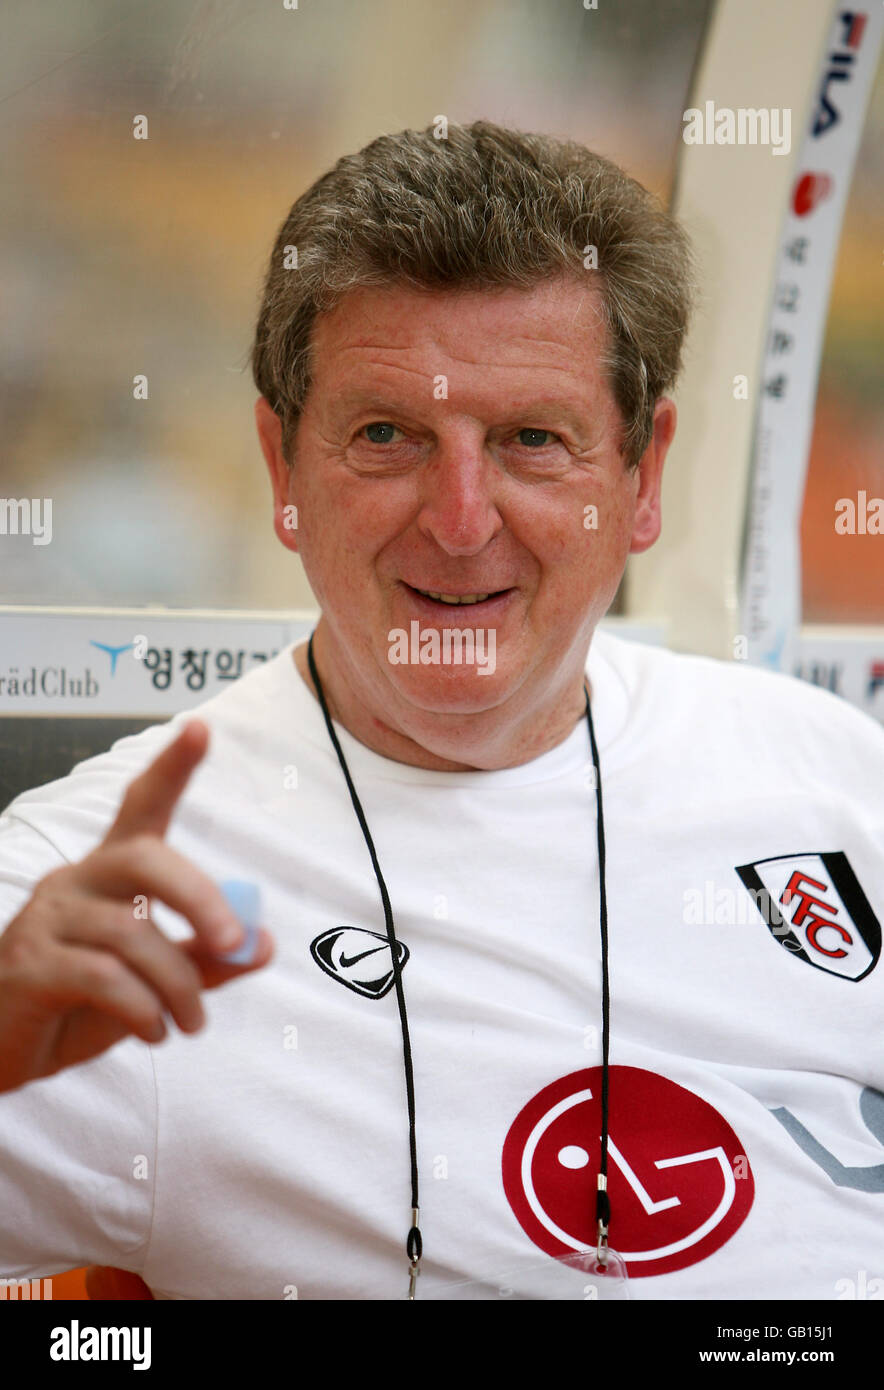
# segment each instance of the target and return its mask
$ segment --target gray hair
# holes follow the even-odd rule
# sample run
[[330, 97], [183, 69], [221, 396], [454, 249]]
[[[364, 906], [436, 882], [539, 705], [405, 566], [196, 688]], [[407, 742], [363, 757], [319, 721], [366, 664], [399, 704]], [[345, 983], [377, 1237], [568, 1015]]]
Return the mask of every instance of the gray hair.
[[[356, 288], [397, 284], [426, 289], [528, 287], [554, 276], [597, 277], [608, 342], [602, 361], [623, 421], [622, 454], [627, 467], [635, 468], [652, 437], [655, 402], [676, 383], [693, 295], [693, 256], [686, 234], [651, 193], [616, 165], [577, 143], [476, 121], [469, 125], [449, 124], [445, 139], [432, 126], [379, 137], [355, 154], [344, 156], [297, 199], [281, 228], [270, 259], [251, 357], [255, 385], [281, 419], [283, 451], [291, 463], [294, 435], [311, 383], [311, 332], [316, 318]], [[598, 269], [584, 269], [590, 246], [596, 248]]]

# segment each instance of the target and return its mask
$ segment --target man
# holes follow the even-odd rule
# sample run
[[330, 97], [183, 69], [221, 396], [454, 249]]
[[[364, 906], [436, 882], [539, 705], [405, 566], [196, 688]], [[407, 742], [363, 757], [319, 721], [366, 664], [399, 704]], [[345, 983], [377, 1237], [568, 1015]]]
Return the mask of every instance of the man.
[[[0, 948], [0, 1204], [17, 1215], [0, 1237], [2, 1271], [24, 1278], [90, 1262], [132, 1271], [161, 1298], [441, 1298], [461, 1280], [486, 1296], [584, 1297], [589, 1273], [563, 1263], [578, 1250], [605, 1249], [596, 1206], [603, 1126], [608, 1132], [609, 1237], [637, 1298], [840, 1298], [839, 1283], [882, 1265], [884, 1059], [880, 1047], [884, 734], [841, 700], [784, 677], [631, 644], [597, 631], [629, 556], [659, 535], [661, 470], [676, 426], [671, 399], [689, 307], [690, 260], [682, 232], [623, 171], [581, 148], [480, 123], [384, 137], [341, 161], [297, 201], [275, 244], [256, 336], [257, 428], [272, 482], [278, 539], [300, 554], [321, 610], [312, 646], [291, 648], [198, 710], [132, 737], [9, 807], [0, 839], [5, 930]], [[244, 937], [218, 885], [233, 877], [259, 886], [262, 930], [250, 965], [221, 961]], [[605, 965], [611, 986], [607, 1116], [602, 1115]], [[237, 979], [203, 1009], [199, 991]], [[601, 1297], [621, 1266], [612, 1254]]]

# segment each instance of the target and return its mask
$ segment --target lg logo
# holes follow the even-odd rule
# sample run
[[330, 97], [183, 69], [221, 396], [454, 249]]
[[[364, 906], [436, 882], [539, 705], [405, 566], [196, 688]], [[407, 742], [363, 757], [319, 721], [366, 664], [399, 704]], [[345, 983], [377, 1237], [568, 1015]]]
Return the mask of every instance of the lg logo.
[[[611, 1121], [608, 1186], [613, 1211], [610, 1238], [632, 1278], [673, 1272], [700, 1261], [722, 1246], [743, 1223], [754, 1199], [754, 1180], [741, 1142], [722, 1116], [702, 1098], [662, 1076], [636, 1068], [617, 1066], [610, 1068]], [[512, 1123], [503, 1148], [502, 1171], [505, 1192], [518, 1221], [535, 1245], [554, 1257], [595, 1246], [595, 1191], [600, 1145], [601, 1068], [591, 1068], [558, 1079], [531, 1099]], [[597, 1297], [588, 1284], [586, 1298]]]

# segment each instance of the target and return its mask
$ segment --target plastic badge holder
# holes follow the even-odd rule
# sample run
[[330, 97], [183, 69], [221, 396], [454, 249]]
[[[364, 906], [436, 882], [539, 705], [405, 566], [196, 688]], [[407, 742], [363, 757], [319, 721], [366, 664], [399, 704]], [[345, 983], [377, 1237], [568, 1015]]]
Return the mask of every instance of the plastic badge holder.
[[423, 1269], [417, 1280], [415, 1299], [440, 1301], [453, 1300], [541, 1301], [548, 1300], [604, 1301], [629, 1300], [628, 1281], [625, 1263], [618, 1253], [608, 1247], [606, 1267], [602, 1270], [598, 1263], [596, 1248], [565, 1256], [526, 1260], [504, 1272], [490, 1272], [475, 1280], [444, 1283], [434, 1280], [427, 1268]]
[[241, 965], [250, 964], [254, 959], [257, 949], [261, 909], [259, 887], [254, 882], [243, 880], [225, 880], [219, 885], [230, 907], [246, 929], [246, 937], [243, 945], [230, 952], [219, 954], [218, 958], [226, 963]]

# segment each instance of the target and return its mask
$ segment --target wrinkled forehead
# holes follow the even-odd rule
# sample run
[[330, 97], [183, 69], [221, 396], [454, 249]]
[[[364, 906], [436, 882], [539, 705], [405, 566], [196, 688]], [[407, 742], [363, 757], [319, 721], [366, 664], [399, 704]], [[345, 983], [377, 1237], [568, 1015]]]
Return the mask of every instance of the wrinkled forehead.
[[503, 386], [511, 382], [520, 390], [531, 381], [543, 382], [545, 388], [570, 394], [579, 386], [581, 394], [604, 385], [603, 353], [608, 344], [599, 282], [570, 276], [546, 279], [528, 287], [461, 287], [422, 289], [398, 283], [353, 289], [316, 320], [312, 334], [311, 376], [321, 392], [355, 391], [378, 382], [417, 389], [428, 380], [444, 377], [446, 389], [473, 390], [480, 381]]

